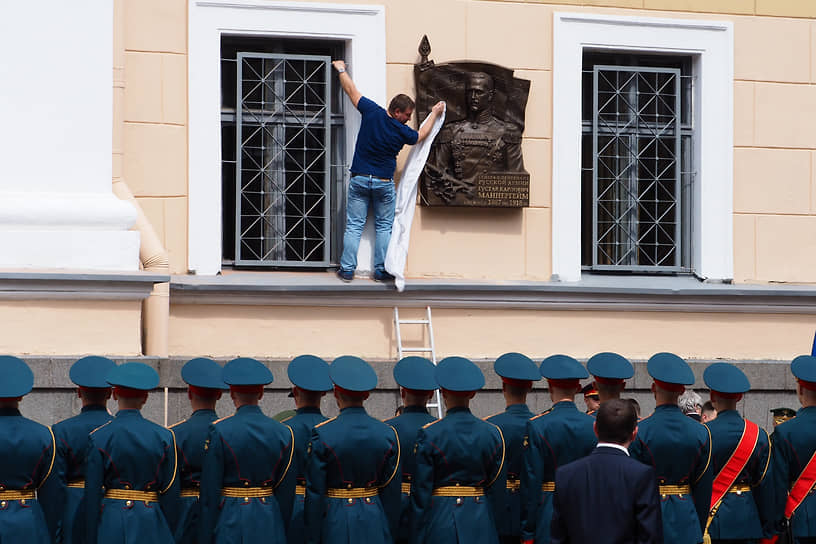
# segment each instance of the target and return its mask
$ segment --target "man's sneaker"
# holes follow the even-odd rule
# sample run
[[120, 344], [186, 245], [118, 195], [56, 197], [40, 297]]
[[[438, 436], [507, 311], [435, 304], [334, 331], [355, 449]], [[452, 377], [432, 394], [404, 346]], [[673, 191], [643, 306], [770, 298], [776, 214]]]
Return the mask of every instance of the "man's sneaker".
[[381, 282], [393, 282], [395, 279], [395, 277], [389, 273], [385, 271], [375, 270], [373, 277], [374, 281]]
[[341, 280], [346, 283], [350, 283], [354, 277], [354, 273], [349, 271], [345, 271], [339, 268], [336, 272], [337, 277]]

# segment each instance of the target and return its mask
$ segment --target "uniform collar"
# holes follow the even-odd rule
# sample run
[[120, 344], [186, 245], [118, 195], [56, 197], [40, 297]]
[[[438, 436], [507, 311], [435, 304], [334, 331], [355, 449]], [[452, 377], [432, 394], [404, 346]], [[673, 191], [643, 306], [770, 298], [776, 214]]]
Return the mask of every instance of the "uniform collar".
[[236, 410], [236, 414], [250, 414], [254, 413], [261, 414], [262, 412], [261, 408], [257, 405], [244, 405]]
[[737, 410], [726, 410], [721, 412], [717, 411], [717, 418], [725, 417], [727, 419], [729, 418], [742, 419], [742, 417]]
[[797, 412], [797, 417], [802, 416], [800, 415], [811, 414], [816, 413], [816, 406], [809, 406], [811, 407], [806, 407], [800, 408]]
[[531, 412], [527, 404], [519, 403], [520, 404], [515, 404], [507, 406], [506, 412], [511, 413], [524, 414], [531, 413]]
[[[679, 407], [675, 404], [663, 404], [655, 407], [655, 412], [660, 411], [673, 411], [680, 412], [682, 415], [682, 412]], [[683, 417], [687, 417], [689, 416], [685, 416]]]
[[8, 408], [0, 408], [0, 416], [20, 416], [21, 414], [19, 410], [19, 409], [7, 407]]
[[614, 443], [608, 442], [598, 442], [595, 448], [610, 448], [622, 451], [624, 453], [628, 456], [630, 455], [628, 449], [622, 445]]
[[573, 401], [564, 400], [556, 403], [552, 406], [551, 410], [561, 410], [565, 409], [570, 410], [576, 410], [577, 412], [577, 407]]
[[216, 414], [215, 410], [209, 409], [200, 409], [195, 411], [194, 411], [191, 416], [191, 417], [202, 416], [216, 416]]
[[365, 407], [350, 406], [340, 410], [341, 414], [365, 414], [366, 412]]
[[423, 413], [427, 414], [428, 412], [427, 408], [422, 406], [407, 406], [403, 408], [403, 413]]
[[82, 407], [81, 412], [82, 413], [93, 411], [107, 411], [107, 407], [104, 405], [94, 404], [93, 404]]
[[116, 416], [117, 418], [124, 417], [136, 417], [141, 418], [141, 414], [140, 410], [132, 409], [122, 409], [117, 412]]
[[308, 406], [307, 407], [303, 407], [296, 410], [297, 415], [304, 414], [315, 414], [322, 415], [320, 408]]
[[455, 407], [447, 410], [447, 414], [466, 413], [471, 413], [470, 409], [467, 407]]

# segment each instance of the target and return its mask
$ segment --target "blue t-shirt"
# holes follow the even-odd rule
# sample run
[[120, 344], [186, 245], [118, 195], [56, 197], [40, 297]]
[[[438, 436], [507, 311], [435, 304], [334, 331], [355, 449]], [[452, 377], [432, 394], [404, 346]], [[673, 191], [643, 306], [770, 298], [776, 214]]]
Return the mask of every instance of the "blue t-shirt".
[[387, 115], [386, 110], [367, 98], [362, 96], [358, 102], [357, 108], [361, 114], [362, 120], [355, 148], [351, 169], [352, 174], [369, 175], [381, 178], [392, 178], [396, 167], [396, 156], [404, 145], [414, 145], [418, 139], [418, 132]]

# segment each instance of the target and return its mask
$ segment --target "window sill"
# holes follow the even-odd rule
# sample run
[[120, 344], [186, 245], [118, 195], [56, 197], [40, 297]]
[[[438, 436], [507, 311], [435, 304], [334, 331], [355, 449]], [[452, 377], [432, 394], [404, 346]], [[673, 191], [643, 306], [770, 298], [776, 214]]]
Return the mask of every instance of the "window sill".
[[408, 279], [404, 293], [399, 293], [391, 286], [374, 282], [368, 279], [357, 279], [346, 285], [329, 272], [300, 273], [284, 272], [234, 272], [220, 276], [173, 276], [171, 280], [171, 300], [173, 304], [217, 304], [290, 306], [411, 307], [557, 310], [634, 311], [707, 312], [734, 312], [816, 314], [816, 285], [741, 285], [706, 283], [692, 277], [630, 277], [585, 275], [577, 282], [539, 281], [502, 281], [451, 279]]

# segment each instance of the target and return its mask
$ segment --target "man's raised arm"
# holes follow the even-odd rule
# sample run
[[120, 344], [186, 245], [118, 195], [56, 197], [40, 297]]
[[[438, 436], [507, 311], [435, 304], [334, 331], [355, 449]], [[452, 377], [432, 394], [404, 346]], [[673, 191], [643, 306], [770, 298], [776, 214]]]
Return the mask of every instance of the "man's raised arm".
[[344, 60], [334, 60], [332, 63], [333, 67], [337, 70], [340, 83], [343, 90], [348, 96], [355, 107], [356, 108], [359, 101], [362, 96], [350, 76], [346, 70], [346, 65]]
[[444, 101], [439, 101], [433, 106], [429, 116], [430, 120], [420, 127], [418, 134], [418, 143], [424, 140], [429, 135], [438, 116], [444, 111], [445, 105]]

